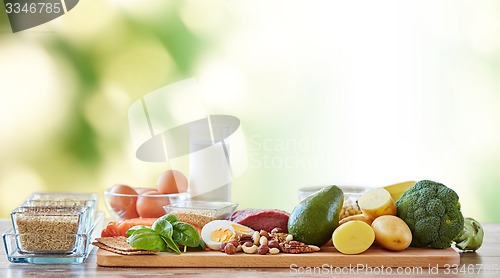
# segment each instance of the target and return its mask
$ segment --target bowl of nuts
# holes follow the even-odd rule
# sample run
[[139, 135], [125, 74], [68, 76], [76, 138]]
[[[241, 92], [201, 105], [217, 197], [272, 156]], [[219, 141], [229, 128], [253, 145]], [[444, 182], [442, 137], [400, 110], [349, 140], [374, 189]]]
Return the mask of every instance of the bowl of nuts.
[[[358, 198], [366, 191], [370, 189], [365, 187], [351, 186], [339, 186], [342, 190], [344, 194], [344, 201], [342, 209], [340, 215], [340, 219], [353, 215], [360, 214], [362, 213], [357, 203]], [[313, 187], [306, 187], [300, 188], [298, 192], [299, 200], [300, 201], [311, 195], [324, 188], [324, 186], [315, 186]]]

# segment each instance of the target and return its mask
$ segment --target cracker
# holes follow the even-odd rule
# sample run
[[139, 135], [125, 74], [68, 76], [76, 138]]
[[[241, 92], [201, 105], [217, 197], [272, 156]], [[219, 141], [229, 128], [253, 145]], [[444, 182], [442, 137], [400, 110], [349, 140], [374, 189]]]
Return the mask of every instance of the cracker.
[[100, 248], [101, 249], [115, 253], [123, 255], [150, 255], [158, 253], [154, 251], [141, 250], [131, 251], [124, 251], [114, 248], [108, 246], [100, 243], [98, 242], [93, 242], [92, 244]]
[[110, 237], [96, 238], [96, 242], [91, 243], [96, 246], [105, 250], [119, 254], [126, 255], [133, 255], [152, 254], [156, 254], [156, 251], [152, 251], [142, 250], [134, 248], [127, 242], [127, 238], [123, 236], [116, 237]]

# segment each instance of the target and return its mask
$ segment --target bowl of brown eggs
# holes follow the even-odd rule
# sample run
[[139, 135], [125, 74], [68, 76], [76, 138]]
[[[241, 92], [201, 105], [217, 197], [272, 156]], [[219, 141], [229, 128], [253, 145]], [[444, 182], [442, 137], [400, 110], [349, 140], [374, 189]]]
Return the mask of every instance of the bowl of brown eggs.
[[104, 191], [104, 199], [106, 206], [112, 217], [116, 219], [149, 218], [158, 218], [165, 214], [164, 206], [185, 201], [189, 198], [188, 187], [188, 180], [182, 172], [175, 170], [167, 170], [161, 174], [158, 179], [156, 187], [134, 187], [124, 184], [117, 184], [109, 188]]

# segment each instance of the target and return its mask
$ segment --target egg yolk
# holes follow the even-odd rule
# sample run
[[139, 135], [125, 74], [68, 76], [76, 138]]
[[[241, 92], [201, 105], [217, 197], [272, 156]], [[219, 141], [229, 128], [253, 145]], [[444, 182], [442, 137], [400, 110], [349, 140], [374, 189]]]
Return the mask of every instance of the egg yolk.
[[243, 234], [249, 234], [251, 230], [246, 227], [241, 225], [233, 224], [232, 225], [233, 229], [238, 233]]
[[227, 242], [232, 239], [234, 235], [232, 231], [230, 229], [224, 228], [220, 228], [215, 230], [210, 233], [210, 238], [212, 241], [221, 242]]

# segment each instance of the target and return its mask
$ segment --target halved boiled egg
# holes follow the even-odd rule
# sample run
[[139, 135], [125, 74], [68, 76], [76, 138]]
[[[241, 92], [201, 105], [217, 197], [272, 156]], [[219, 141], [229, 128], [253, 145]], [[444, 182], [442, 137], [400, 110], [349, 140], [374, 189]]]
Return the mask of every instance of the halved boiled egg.
[[202, 238], [205, 243], [210, 249], [215, 250], [219, 250], [221, 243], [228, 242], [233, 239], [240, 235], [245, 234], [251, 235], [254, 231], [252, 229], [243, 225], [227, 220], [214, 220], [204, 225], [201, 232]]

